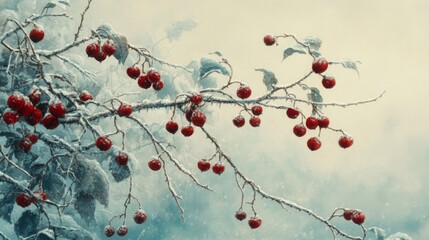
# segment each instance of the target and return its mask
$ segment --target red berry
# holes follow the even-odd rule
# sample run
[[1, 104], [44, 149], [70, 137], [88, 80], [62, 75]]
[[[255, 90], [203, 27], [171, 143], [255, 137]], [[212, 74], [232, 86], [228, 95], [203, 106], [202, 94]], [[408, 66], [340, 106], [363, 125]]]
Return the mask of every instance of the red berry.
[[102, 47], [102, 51], [108, 55], [106, 56], [110, 56], [114, 54], [115, 54], [116, 50], [116, 48], [114, 44], [110, 41], [109, 40], [105, 42]]
[[66, 109], [62, 102], [58, 102], [51, 104], [49, 107], [49, 112], [54, 116], [58, 118], [59, 118], [63, 117], [66, 112]]
[[45, 128], [50, 129], [54, 129], [59, 126], [59, 122], [58, 118], [50, 114], [48, 114], [42, 119], [42, 123]]
[[262, 106], [258, 105], [257, 106], [253, 106], [251, 109], [251, 110], [253, 114], [254, 115], [258, 116], [262, 114], [263, 110]]
[[308, 147], [311, 151], [315, 151], [319, 149], [321, 146], [321, 142], [317, 137], [313, 137], [311, 138], [307, 141], [307, 145]]
[[172, 134], [175, 134], [178, 130], [178, 125], [177, 123], [173, 121], [168, 121], [170, 122], [167, 122], [166, 126], [166, 130]]
[[210, 162], [204, 159], [200, 160], [199, 160], [197, 165], [200, 171], [203, 172], [207, 171], [209, 170], [211, 166]]
[[241, 221], [245, 219], [247, 215], [246, 214], [244, 211], [240, 210], [236, 212], [235, 217], [237, 219]]
[[190, 126], [186, 126], [182, 127], [181, 132], [185, 137], [188, 137], [192, 135], [194, 131], [193, 127], [189, 125]]
[[213, 165], [212, 170], [215, 173], [219, 175], [223, 173], [225, 169], [225, 166], [221, 163], [217, 163]]
[[322, 84], [326, 89], [330, 89], [334, 87], [336, 83], [336, 82], [335, 78], [328, 76], [324, 76], [322, 80]]
[[33, 104], [34, 105], [38, 104], [40, 100], [41, 95], [41, 91], [40, 93], [39, 89], [34, 89], [30, 91], [27, 96], [28, 96], [29, 99]]
[[202, 101], [203, 99], [202, 95], [199, 94], [199, 93], [195, 93], [191, 96], [190, 101], [191, 103], [195, 105], [199, 105]]
[[23, 193], [21, 193], [16, 197], [16, 201], [17, 205], [18, 205], [24, 208], [29, 206], [30, 204], [31, 206], [32, 201], [30, 197]]
[[126, 165], [128, 161], [128, 155], [124, 152], [120, 152], [122, 151], [118, 152], [115, 158], [117, 164], [120, 165]]
[[101, 63], [102, 62], [107, 58], [107, 54], [105, 52], [101, 51], [95, 56], [95, 58], [96, 60]]
[[37, 143], [38, 141], [38, 135], [35, 133], [28, 133], [26, 134], [25, 134], [24, 138], [25, 138], [29, 139], [32, 143], [33, 144]]
[[356, 210], [353, 215], [352, 217], [352, 221], [356, 224], [360, 225], [364, 223], [365, 219], [365, 215], [360, 211]]
[[22, 94], [17, 92], [16, 92], [9, 96], [9, 97], [7, 100], [7, 104], [9, 107], [10, 108], [14, 110], [19, 110], [23, 108], [26, 102]]
[[301, 137], [305, 135], [306, 133], [306, 127], [302, 124], [298, 124], [294, 126], [293, 131], [296, 136]]
[[149, 168], [154, 171], [157, 171], [161, 169], [162, 164], [160, 160], [155, 158], [151, 160], [148, 163]]
[[25, 117], [27, 117], [33, 112], [34, 108], [34, 106], [32, 102], [30, 101], [26, 101], [23, 107], [19, 110], [18, 111], [19, 114]]
[[250, 125], [254, 127], [259, 127], [261, 122], [260, 118], [257, 116], [252, 116], [250, 120], [249, 121]]
[[93, 43], [89, 44], [86, 48], [86, 52], [88, 57], [90, 57], [94, 58], [98, 55], [99, 55], [100, 50], [100, 46], [96, 43]]
[[239, 116], [238, 116], [233, 119], [233, 123], [236, 127], [240, 128], [240, 127], [244, 126], [245, 122], [244, 116], [243, 118], [240, 114]]
[[349, 221], [352, 219], [352, 215], [353, 216], [355, 211], [353, 210], [346, 210], [343, 214], [344, 219], [348, 221]]
[[[40, 190], [39, 190], [35, 192], [34, 191], [34, 195], [40, 199], [44, 201], [48, 200], [47, 199], [47, 195], [44, 191]], [[33, 199], [33, 203], [37, 203], [37, 199]]]
[[314, 72], [319, 74], [322, 73], [327, 70], [329, 64], [327, 60], [324, 58], [317, 58], [319, 59], [315, 59], [312, 64], [312, 69]]
[[154, 83], [160, 81], [161, 77], [159, 73], [160, 72], [158, 72], [154, 70], [150, 70], [149, 72], [148, 70], [147, 76], [148, 74], [148, 78], [151, 83]]
[[311, 116], [307, 118], [306, 121], [306, 125], [308, 129], [313, 129], [317, 128], [319, 123], [317, 118], [313, 116]]
[[79, 97], [81, 101], [85, 101], [84, 102], [89, 100], [93, 100], [93, 96], [87, 91], [86, 90], [82, 91]]
[[328, 127], [330, 122], [329, 118], [328, 118], [324, 116], [323, 116], [319, 118], [318, 121], [318, 126], [321, 128], [326, 128]]
[[271, 46], [275, 44], [276, 42], [276, 38], [274, 36], [270, 35], [266, 35], [263, 40], [264, 40], [265, 45], [267, 46]]
[[150, 88], [152, 84], [151, 83], [149, 80], [147, 75], [143, 75], [139, 77], [137, 82], [140, 87], [144, 89], [146, 89]]
[[237, 89], [236, 93], [239, 98], [244, 99], [245, 99], [249, 98], [252, 92], [253, 91], [249, 88], [251, 87], [245, 86], [241, 86]]
[[133, 111], [132, 106], [126, 103], [121, 103], [121, 104], [118, 109], [118, 115], [122, 117], [125, 116], [127, 117], [131, 115]]
[[119, 227], [117, 231], [116, 230], [117, 235], [121, 237], [124, 236], [128, 233], [128, 227], [124, 225], [120, 226], [122, 227]]
[[191, 120], [194, 125], [199, 127], [203, 127], [206, 121], [206, 117], [204, 113], [203, 112], [199, 110], [194, 110], [192, 114]]
[[260, 226], [262, 223], [262, 219], [261, 219], [258, 217], [253, 217], [248, 220], [248, 225], [249, 225], [251, 229], [255, 229], [259, 227], [260, 227]]
[[140, 69], [137, 67], [134, 66], [132, 67], [127, 68], [127, 75], [131, 78], [135, 79], [139, 77], [141, 72], [140, 73]]
[[140, 209], [135, 212], [133, 217], [135, 222], [138, 224], [142, 224], [143, 223], [147, 220], [147, 216], [145, 212], [141, 209]]
[[22, 151], [26, 152], [26, 153], [30, 151], [33, 144], [30, 139], [23, 137], [25, 138], [21, 138], [18, 142], [18, 146]]
[[152, 85], [153, 89], [157, 91], [161, 90], [163, 88], [164, 84], [162, 81], [156, 81], [158, 82], [154, 82]]
[[96, 141], [96, 147], [100, 149], [102, 151], [106, 151], [110, 149], [112, 145], [112, 143], [110, 139], [106, 137], [100, 136]]
[[186, 109], [185, 114], [185, 118], [186, 116], [187, 121], [191, 122], [192, 115], [195, 110], [195, 108], [193, 107], [189, 107], [191, 108]]
[[292, 108], [288, 108], [286, 112], [287, 116], [291, 119], [296, 119], [300, 114], [300, 112], [296, 109]]
[[20, 118], [19, 114], [15, 111], [8, 111], [4, 113], [2, 117], [6, 124], [14, 124], [18, 122]]
[[38, 124], [42, 118], [43, 116], [41, 110], [37, 108], [34, 108], [32, 113], [27, 117], [25, 119], [28, 124], [32, 126], [34, 126]]
[[44, 39], [44, 33], [43, 28], [39, 26], [40, 27], [34, 27], [30, 32], [29, 36], [31, 40], [35, 43], [37, 43]]
[[348, 148], [353, 145], [354, 140], [353, 139], [351, 136], [343, 135], [345, 136], [341, 136], [338, 143], [339, 143], [340, 147], [344, 148]]
[[104, 232], [107, 237], [110, 237], [114, 235], [115, 233], [115, 229], [110, 225], [109, 225], [104, 228]]

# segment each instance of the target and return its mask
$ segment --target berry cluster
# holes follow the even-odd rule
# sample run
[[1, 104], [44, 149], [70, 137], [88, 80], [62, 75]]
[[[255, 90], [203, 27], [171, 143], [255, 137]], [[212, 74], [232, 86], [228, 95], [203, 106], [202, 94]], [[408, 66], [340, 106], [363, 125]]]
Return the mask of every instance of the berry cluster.
[[[255, 215], [248, 220], [248, 224], [251, 229], [255, 229], [261, 226], [262, 222], [262, 219]], [[241, 210], [236, 211], [235, 216], [236, 219], [240, 221], [243, 221], [247, 216], [246, 212], [240, 209]]]
[[33, 203], [33, 204], [37, 204], [38, 199], [45, 201], [47, 200], [47, 194], [41, 190], [39, 190], [33, 193], [35, 197], [29, 196], [27, 194], [23, 193], [19, 193], [16, 198], [15, 200], [17, 205], [18, 205], [23, 208], [25, 208], [29, 206]]
[[153, 68], [149, 69], [147, 73], [141, 74], [143, 72], [136, 66], [130, 66], [132, 67], [128, 67], [126, 71], [128, 76], [133, 79], [137, 79], [137, 83], [140, 87], [144, 89], [149, 89], [151, 86], [154, 90], [158, 91], [161, 90], [164, 86], [164, 84], [162, 80], [161, 81], [161, 76], [159, 72], [154, 69]]
[[96, 59], [99, 63], [103, 62], [109, 55], [109, 57], [115, 54], [116, 50], [116, 48], [113, 42], [109, 40], [108, 40], [101, 46], [101, 48], [99, 43], [92, 43], [86, 46], [86, 53], [88, 57]]
[[[142, 224], [147, 220], [147, 216], [145, 212], [141, 209], [139, 209], [134, 213], [133, 218], [136, 224]], [[116, 230], [116, 234], [121, 237], [125, 236], [128, 232], [128, 228], [127, 226], [123, 224]], [[109, 224], [104, 228], [104, 232], [107, 237], [112, 237], [115, 233], [115, 229], [113, 226]]]
[[365, 215], [359, 210], [345, 210], [343, 214], [344, 219], [348, 221], [352, 220], [355, 224], [360, 225], [361, 225], [364, 223], [365, 219]]

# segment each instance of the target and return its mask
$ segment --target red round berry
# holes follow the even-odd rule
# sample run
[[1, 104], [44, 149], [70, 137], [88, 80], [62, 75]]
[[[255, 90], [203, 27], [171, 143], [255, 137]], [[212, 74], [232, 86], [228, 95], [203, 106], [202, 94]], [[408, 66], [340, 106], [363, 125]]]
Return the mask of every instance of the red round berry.
[[118, 115], [122, 117], [124, 116], [128, 117], [129, 116], [132, 114], [133, 110], [131, 105], [126, 103], [121, 103], [121, 104], [118, 109]]
[[115, 233], [115, 229], [110, 225], [109, 225], [104, 228], [104, 232], [107, 237], [110, 237], [114, 235]]
[[245, 214], [247, 213], [241, 210], [240, 210], [236, 212], [235, 217], [237, 219], [241, 221], [245, 219], [247, 215]]
[[197, 165], [199, 170], [202, 172], [208, 171], [209, 170], [211, 166], [210, 162], [204, 159], [200, 160], [199, 160]]
[[313, 116], [311, 116], [307, 118], [306, 121], [306, 125], [308, 129], [315, 129], [317, 128], [319, 123], [317, 118]]
[[355, 211], [353, 210], [346, 210], [343, 214], [343, 218], [348, 221], [349, 221], [352, 219], [352, 215], [353, 216]]
[[38, 141], [38, 135], [35, 133], [28, 133], [26, 134], [25, 134], [24, 138], [30, 139], [29, 140], [33, 143], [31, 144], [36, 144]]
[[124, 225], [122, 225], [122, 226], [118, 228], [116, 232], [118, 236], [123, 237], [121, 236], [125, 236], [128, 232], [128, 227]]
[[30, 32], [29, 36], [31, 40], [35, 43], [37, 43], [44, 39], [44, 33], [43, 28], [39, 26], [40, 27], [34, 27]]
[[322, 80], [322, 84], [326, 89], [330, 89], [334, 87], [336, 83], [336, 82], [335, 78], [328, 76], [324, 76]]
[[163, 88], [164, 84], [162, 81], [156, 81], [158, 82], [154, 82], [152, 85], [153, 89], [157, 91], [161, 90]]
[[215, 173], [219, 175], [223, 173], [225, 169], [225, 166], [221, 163], [217, 163], [213, 165], [212, 170]]
[[90, 57], [94, 58], [98, 55], [99, 55], [100, 50], [100, 46], [96, 43], [93, 43], [89, 44], [86, 48], [86, 53], [88, 57]]
[[2, 117], [6, 124], [14, 124], [18, 122], [20, 118], [19, 114], [15, 111], [8, 111], [4, 113]]
[[178, 131], [178, 125], [177, 123], [173, 121], [170, 121], [166, 123], [166, 129], [169, 133], [174, 134]]
[[261, 122], [260, 118], [257, 116], [252, 116], [250, 120], [249, 121], [250, 125], [254, 127], [259, 127]]
[[87, 91], [86, 90], [82, 91], [79, 97], [81, 101], [85, 101], [84, 102], [89, 100], [93, 100], [93, 96]]
[[182, 127], [181, 132], [185, 137], [188, 137], [192, 135], [194, 131], [193, 127], [189, 125], [190, 126], [186, 126]]
[[102, 63], [100, 62], [102, 62], [107, 58], [107, 54], [105, 52], [101, 51], [94, 57], [98, 62]]
[[258, 105], [254, 106], [251, 108], [251, 110], [253, 114], [254, 115], [258, 116], [262, 114], [263, 110], [262, 106]]
[[319, 118], [318, 121], [318, 126], [321, 128], [326, 128], [328, 127], [330, 122], [329, 118], [328, 118], [324, 116], [323, 116]]
[[353, 145], [354, 140], [353, 139], [351, 136], [343, 135], [345, 136], [341, 136], [338, 143], [339, 143], [340, 147], [344, 148], [348, 148]]
[[108, 55], [106, 56], [110, 56], [114, 54], [115, 54], [116, 50], [116, 48], [113, 42], [112, 42], [108, 40], [108, 41], [105, 42], [102, 47], [102, 51]]
[[115, 160], [118, 165], [126, 165], [128, 162], [128, 156], [125, 152], [121, 152], [121, 151], [116, 154]]
[[140, 73], [140, 69], [137, 67], [134, 66], [132, 67], [127, 68], [127, 75], [131, 78], [135, 79], [139, 77], [141, 72]]
[[34, 106], [32, 102], [30, 101], [26, 101], [23, 107], [19, 110], [18, 111], [19, 114], [25, 117], [27, 117], [33, 112], [34, 108]]
[[321, 146], [321, 142], [317, 137], [313, 137], [311, 138], [307, 141], [307, 145], [308, 147], [311, 151], [315, 151], [319, 149]]
[[243, 118], [240, 114], [239, 116], [238, 116], [233, 119], [233, 123], [236, 127], [240, 128], [240, 127], [244, 126], [245, 122], [244, 116]]
[[191, 122], [192, 115], [195, 110], [195, 108], [191, 106], [192, 107], [187, 108], [185, 111], [185, 116], [187, 120], [187, 121]]
[[34, 89], [30, 91], [27, 95], [29, 99], [33, 104], [34, 105], [38, 104], [40, 102], [41, 92], [40, 93], [39, 89]]
[[161, 161], [159, 159], [153, 158], [155, 159], [150, 160], [148, 163], [149, 168], [154, 171], [157, 171], [161, 169], [162, 165]]
[[301, 137], [305, 135], [306, 133], [306, 127], [302, 124], [298, 124], [294, 126], [293, 131], [296, 136]]
[[253, 217], [248, 220], [248, 225], [249, 225], [251, 229], [255, 229], [259, 227], [260, 227], [260, 226], [262, 223], [262, 219], [261, 219], [258, 217]]
[[37, 108], [34, 108], [32, 113], [27, 117], [25, 119], [28, 124], [32, 126], [34, 126], [38, 124], [42, 118], [43, 116], [41, 110]]
[[245, 86], [241, 86], [237, 89], [236, 93], [239, 98], [244, 99], [245, 99], [249, 98], [252, 92], [253, 91], [249, 88], [251, 87]]
[[296, 109], [292, 108], [288, 108], [286, 111], [287, 116], [291, 119], [296, 119], [300, 114], [300, 112]]
[[360, 225], [364, 223], [365, 219], [365, 215], [360, 211], [356, 210], [358, 211], [355, 211], [352, 217], [352, 221], [356, 224]]
[[327, 60], [324, 58], [317, 58], [319, 59], [315, 59], [312, 64], [312, 69], [314, 72], [319, 74], [325, 72], [327, 69], [329, 64]]
[[147, 216], [145, 212], [141, 209], [140, 209], [135, 212], [133, 217], [135, 222], [138, 224], [142, 224], [143, 223], [147, 220]]
[[16, 201], [17, 205], [18, 205], [24, 208], [29, 206], [30, 204], [31, 206], [32, 201], [30, 197], [23, 193], [21, 193], [16, 197]]
[[194, 110], [192, 114], [191, 120], [194, 125], [199, 127], [203, 127], [206, 121], [206, 117], [204, 113], [203, 112], [199, 110]]
[[[44, 201], [48, 200], [47, 199], [47, 195], [44, 191], [40, 190], [39, 190], [35, 192], [34, 191], [34, 195], [40, 199]], [[37, 203], [37, 199], [33, 199], [33, 202], [36, 203]]]
[[59, 122], [58, 118], [50, 114], [47, 114], [42, 120], [42, 125], [46, 128], [51, 130], [57, 128], [59, 126]]
[[66, 109], [62, 102], [58, 102], [51, 104], [49, 107], [49, 112], [54, 116], [58, 118], [59, 118], [63, 117], [66, 112]]
[[7, 104], [9, 107], [10, 108], [14, 110], [19, 110], [23, 108], [26, 102], [22, 94], [17, 92], [16, 92], [9, 96], [9, 97], [7, 100]]
[[161, 80], [161, 77], [158, 71], [154, 70], [150, 70], [149, 72], [148, 70], [147, 76], [148, 74], [148, 78], [151, 83], [153, 83], [157, 82]]
[[112, 143], [110, 139], [106, 137], [100, 136], [96, 141], [96, 147], [100, 149], [102, 151], [106, 151], [110, 149], [112, 145]]
[[149, 80], [147, 75], [143, 75], [139, 77], [137, 82], [140, 87], [144, 89], [146, 89], [150, 88], [152, 84]]
[[202, 101], [203, 99], [202, 95], [201, 95], [198, 93], [194, 93], [190, 98], [190, 102], [195, 105], [199, 105]]
[[33, 144], [30, 139], [23, 137], [25, 138], [21, 138], [18, 142], [18, 147], [23, 151], [26, 153], [30, 151]]
[[266, 46], [271, 46], [275, 44], [276, 42], [276, 38], [274, 36], [270, 35], [266, 35], [263, 40]]

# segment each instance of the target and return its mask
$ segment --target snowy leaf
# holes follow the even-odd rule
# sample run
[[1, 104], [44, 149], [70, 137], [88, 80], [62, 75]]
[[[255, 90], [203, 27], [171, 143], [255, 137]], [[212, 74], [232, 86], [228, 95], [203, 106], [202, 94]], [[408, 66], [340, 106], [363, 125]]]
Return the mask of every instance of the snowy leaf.
[[84, 193], [85, 192], [80, 192], [76, 194], [76, 197], [74, 205], [75, 208], [82, 218], [83, 219], [84, 219], [86, 223], [91, 223], [94, 219], [94, 215], [96, 207], [96, 204], [95, 199], [92, 195]]
[[37, 233], [37, 235], [35, 239], [40, 240], [52, 240], [56, 239], [55, 235], [52, 229], [45, 229]]
[[5, 185], [5, 189], [1, 189], [2, 196], [1, 194], [0, 197], [0, 217], [4, 219], [6, 221], [12, 224], [11, 219], [11, 214], [13, 210], [15, 202], [15, 194], [13, 194], [17, 191], [12, 187], [9, 185]]
[[412, 240], [412, 238], [408, 235], [404, 233], [403, 233], [400, 232], [396, 233], [388, 237], [386, 240]]
[[197, 25], [197, 23], [194, 19], [190, 18], [189, 18], [182, 21], [178, 21], [174, 23], [169, 27], [166, 29], [167, 37], [170, 41], [176, 40], [180, 38], [180, 37], [183, 33], [184, 32], [193, 30]]
[[267, 88], [267, 90], [271, 90], [278, 82], [277, 78], [276, 78], [274, 73], [268, 70], [264, 69], [260, 68], [262, 69], [255, 69], [255, 71], [258, 71], [263, 72], [264, 76], [263, 78], [263, 82]]
[[113, 28], [108, 24], [103, 24], [99, 26], [96, 30], [97, 34], [99, 34], [100, 37], [109, 38], [110, 36], [113, 32]]
[[344, 60], [346, 61], [336, 62], [332, 62], [332, 64], [341, 64], [344, 68], [351, 69], [355, 70], [358, 74], [359, 76], [359, 72], [358, 69], [357, 64], [361, 64], [361, 62], [356, 60]]
[[59, 0], [58, 2], [64, 5], [69, 6], [70, 6], [69, 0]]
[[115, 160], [115, 157], [113, 156], [110, 161], [109, 164], [109, 170], [110, 170], [113, 177], [116, 182], [120, 182], [126, 179], [130, 176], [130, 171], [128, 165], [122, 166], [118, 165]]
[[116, 33], [112, 33], [110, 36], [110, 38], [114, 41], [116, 49], [114, 56], [119, 62], [120, 63], [124, 64], [126, 59], [127, 59], [129, 51], [128, 46], [128, 42], [126, 37], [120, 34]]
[[368, 232], [370, 232], [374, 233], [375, 237], [375, 240], [385, 240], [386, 235], [384, 230], [376, 227], [373, 227], [368, 229]]
[[[310, 92], [311, 91], [308, 95], [308, 99], [313, 102], [317, 103], [321, 103], [323, 102], [323, 98], [320, 93], [320, 91], [316, 88], [315, 89], [314, 87], [310, 88]], [[316, 112], [315, 110], [317, 109], [321, 110], [322, 109], [322, 105], [314, 104], [313, 107], [313, 115], [317, 113]]]
[[66, 182], [64, 178], [60, 175], [56, 173], [50, 172], [48, 172], [43, 178], [43, 187], [49, 199], [54, 201], [55, 202], [59, 202], [62, 198], [64, 194], [66, 186]]
[[206, 77], [212, 73], [215, 72], [222, 74], [226, 76], [229, 75], [229, 71], [227, 70], [225, 66], [224, 66], [220, 63], [212, 59], [202, 57], [200, 61], [201, 65], [199, 71], [199, 80], [200, 80]]
[[301, 41], [306, 45], [312, 50], [319, 50], [321, 46], [322, 41], [318, 38], [316, 37], [312, 37], [310, 36], [303, 39], [305, 40]]
[[26, 211], [22, 213], [21, 217], [15, 222], [14, 228], [15, 232], [18, 236], [25, 237], [35, 234], [38, 232], [38, 228], [40, 220], [39, 214], [36, 213], [30, 210], [26, 210]]
[[305, 54], [307, 53], [305, 49], [302, 45], [298, 44], [295, 45], [284, 50], [283, 56], [283, 60], [284, 60], [288, 57], [294, 54], [294, 53]]

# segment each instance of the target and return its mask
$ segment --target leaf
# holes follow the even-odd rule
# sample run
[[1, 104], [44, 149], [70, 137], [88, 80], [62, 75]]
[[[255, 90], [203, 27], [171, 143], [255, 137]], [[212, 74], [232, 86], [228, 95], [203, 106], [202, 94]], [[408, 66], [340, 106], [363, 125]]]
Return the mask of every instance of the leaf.
[[351, 69], [355, 70], [358, 74], [358, 75], [360, 74], [358, 70], [357, 64], [361, 64], [361, 62], [356, 60], [344, 60], [346, 61], [336, 62], [330, 62], [333, 64], [341, 64], [344, 68]]
[[64, 5], [69, 6], [70, 6], [69, 0], [59, 0], [58, 2]]
[[385, 240], [386, 235], [384, 230], [376, 227], [373, 227], [368, 229], [368, 232], [370, 232], [374, 233], [375, 237], [375, 240]]
[[35, 239], [40, 240], [52, 240], [56, 239], [55, 235], [52, 229], [45, 229], [37, 233], [37, 235]]
[[114, 56], [118, 61], [120, 63], [124, 64], [126, 59], [127, 59], [129, 52], [128, 46], [128, 42], [126, 37], [120, 34], [116, 33], [112, 33], [110, 37], [114, 42], [116, 47], [116, 50]]
[[305, 49], [302, 45], [298, 44], [295, 45], [284, 50], [283, 56], [283, 60], [284, 60], [288, 57], [296, 53], [302, 54], [306, 54], [307, 53]]
[[412, 240], [412, 238], [408, 235], [404, 233], [403, 233], [400, 232], [396, 233], [388, 237], [386, 240]]
[[116, 182], [120, 182], [126, 179], [130, 176], [130, 171], [128, 165], [122, 166], [118, 165], [113, 157], [109, 163], [109, 170], [110, 170], [113, 177]]
[[264, 76], [263, 78], [263, 82], [267, 88], [267, 90], [271, 90], [278, 82], [277, 78], [276, 78], [274, 73], [268, 70], [264, 69], [260, 68], [262, 69], [255, 69], [255, 71], [258, 71], [263, 72]]
[[55, 202], [59, 202], [62, 198], [64, 194], [66, 187], [66, 182], [64, 178], [60, 175], [56, 173], [50, 172], [48, 172], [43, 178], [43, 188], [47, 195], [49, 199]]
[[[308, 95], [308, 99], [313, 102], [320, 103], [324, 102], [323, 101], [323, 98], [320, 93], [320, 92], [317, 88], [311, 87], [313, 88], [309, 88], [311, 92]], [[322, 105], [314, 104], [313, 104], [313, 115], [316, 114], [316, 109], [322, 110]]]
[[19, 219], [15, 222], [14, 227], [15, 232], [18, 236], [25, 237], [35, 234], [38, 232], [38, 227], [40, 222], [40, 218], [38, 214], [30, 210], [25, 210], [27, 211], [23, 212]]
[[200, 61], [201, 67], [200, 65], [199, 74], [199, 80], [203, 79], [212, 73], [215, 72], [219, 73], [226, 76], [229, 75], [229, 71], [227, 70], [225, 66], [224, 66], [220, 63], [212, 59], [202, 57]]
[[4, 219], [6, 221], [12, 224], [11, 219], [11, 214], [13, 210], [15, 203], [15, 197], [16, 197], [14, 193], [16, 192], [15, 188], [10, 186], [11, 185], [5, 185], [3, 190], [1, 188], [1, 192], [3, 196], [0, 200], [0, 217]]
[[108, 178], [106, 174], [103, 170], [98, 162], [94, 160], [90, 160], [77, 157], [72, 170], [78, 180], [76, 187], [76, 191], [85, 194], [93, 196], [97, 201], [107, 207], [109, 200], [109, 183]]
[[310, 37], [303, 38], [305, 39], [301, 42], [308, 46], [311, 50], [316, 50], [316, 51], [320, 49], [322, 41], [318, 38], [317, 37], [313, 37], [309, 36]]
[[75, 208], [82, 218], [83, 219], [84, 219], [86, 223], [91, 223], [94, 219], [94, 215], [96, 207], [96, 205], [95, 198], [91, 195], [84, 192], [77, 192], [76, 197], [74, 205]]
[[108, 24], [103, 24], [99, 26], [96, 30], [97, 33], [100, 37], [109, 38], [110, 36], [113, 32], [113, 28]]
[[56, 1], [50, 1], [52, 2], [48, 2], [45, 6], [44, 9], [47, 9], [56, 7], [57, 5]]

